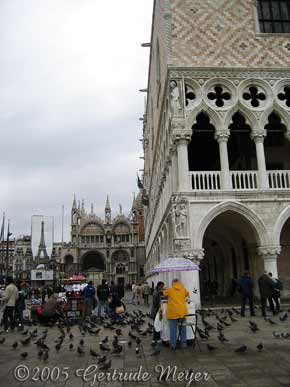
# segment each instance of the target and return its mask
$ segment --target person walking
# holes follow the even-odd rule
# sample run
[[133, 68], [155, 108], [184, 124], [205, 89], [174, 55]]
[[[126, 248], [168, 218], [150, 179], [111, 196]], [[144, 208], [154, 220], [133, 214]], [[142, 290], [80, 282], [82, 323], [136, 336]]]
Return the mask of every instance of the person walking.
[[[164, 282], [160, 281], [157, 284], [156, 288], [154, 290], [152, 300], [151, 316], [153, 320], [153, 325], [157, 314], [159, 312], [160, 306], [161, 297], [163, 294], [163, 289], [165, 285]], [[153, 326], [153, 328], [153, 337], [151, 345], [154, 346], [160, 341], [160, 332], [157, 332]]]
[[[173, 279], [172, 283], [172, 287], [164, 290], [163, 294], [168, 297], [168, 301], [166, 311], [166, 317], [169, 322], [170, 332], [170, 345], [173, 350], [177, 349], [176, 348], [177, 340], [177, 328], [179, 323], [183, 322], [184, 319], [188, 312], [187, 307], [186, 299], [189, 295], [189, 293], [184, 287], [178, 279]], [[186, 348], [186, 326], [183, 325], [180, 332], [181, 336], [181, 344], [182, 348]]]
[[110, 291], [105, 279], [102, 279], [102, 284], [97, 287], [98, 307], [98, 317], [101, 317], [102, 313], [102, 308], [104, 311], [104, 313], [108, 314], [108, 299], [110, 292]]
[[276, 314], [274, 306], [272, 297], [273, 293], [273, 289], [275, 289], [275, 283], [269, 275], [267, 271], [265, 271], [263, 275], [262, 274], [258, 280], [258, 284], [260, 293], [261, 302], [262, 314], [263, 317], [267, 317], [266, 310], [267, 301], [268, 301], [270, 309], [274, 316]]
[[149, 285], [148, 282], [145, 282], [142, 289], [143, 293], [144, 301], [144, 305], [150, 306], [149, 305], [149, 300], [150, 290], [151, 290]]
[[279, 291], [283, 290], [283, 286], [282, 282], [278, 279], [273, 277], [272, 273], [270, 271], [269, 275], [271, 279], [275, 282], [275, 287], [272, 291], [272, 298], [275, 305], [275, 312], [278, 313], [280, 312], [280, 302], [279, 300], [281, 296], [281, 292]]
[[142, 287], [140, 282], [136, 287], [135, 289], [136, 293], [137, 305], [140, 305], [142, 297]]
[[18, 319], [18, 324], [20, 327], [23, 326], [23, 311], [25, 310], [26, 304], [25, 306], [26, 294], [27, 294], [25, 291], [25, 283], [21, 283], [20, 281], [17, 283], [16, 283], [18, 291], [18, 300], [16, 301], [15, 308], [15, 314], [17, 315]]
[[245, 271], [243, 275], [240, 278], [238, 282], [240, 292], [241, 296], [241, 316], [245, 318], [245, 307], [248, 300], [250, 311], [251, 316], [255, 316], [254, 307], [254, 284], [249, 272]]
[[3, 319], [4, 329], [7, 333], [9, 329], [9, 325], [12, 330], [14, 329], [15, 325], [14, 316], [15, 310], [15, 306], [19, 296], [17, 287], [14, 285], [13, 278], [9, 276], [6, 280], [6, 287], [4, 292], [4, 296], [1, 298], [1, 302], [5, 304], [3, 315]]
[[84, 299], [85, 312], [85, 316], [90, 316], [92, 312], [94, 306], [95, 294], [95, 289], [92, 281], [89, 281], [89, 282], [85, 287], [83, 291]]
[[132, 291], [131, 304], [136, 305], [136, 285], [133, 281], [131, 288]]

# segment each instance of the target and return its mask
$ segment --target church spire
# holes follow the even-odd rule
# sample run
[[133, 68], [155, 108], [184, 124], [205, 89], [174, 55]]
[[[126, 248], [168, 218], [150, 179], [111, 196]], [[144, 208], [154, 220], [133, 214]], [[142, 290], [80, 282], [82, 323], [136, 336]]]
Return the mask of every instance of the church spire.
[[106, 203], [105, 208], [105, 220], [106, 224], [110, 224], [111, 222], [111, 209], [109, 200], [109, 196], [107, 195]]
[[77, 205], [76, 196], [74, 193], [74, 198], [73, 202], [72, 209], [77, 209]]

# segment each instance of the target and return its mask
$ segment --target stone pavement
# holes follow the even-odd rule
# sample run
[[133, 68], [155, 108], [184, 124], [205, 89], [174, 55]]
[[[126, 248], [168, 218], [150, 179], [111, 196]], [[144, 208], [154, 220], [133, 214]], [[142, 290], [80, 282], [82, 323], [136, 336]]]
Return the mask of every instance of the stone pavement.
[[[112, 347], [112, 340], [116, 331], [102, 327], [98, 336], [87, 333], [81, 334], [78, 326], [73, 326], [71, 330], [75, 338], [71, 341], [67, 335], [59, 352], [55, 350], [55, 340], [59, 335], [59, 330], [55, 328], [48, 328], [47, 344], [50, 348], [49, 357], [46, 361], [38, 359], [36, 346], [33, 342], [24, 348], [20, 342], [24, 337], [18, 332], [1, 333], [0, 340], [5, 336], [5, 342], [0, 345], [0, 386], [38, 387], [43, 386], [62, 386], [69, 387], [84, 386], [132, 386], [179, 386], [198, 385], [232, 387], [258, 386], [263, 387], [290, 386], [290, 339], [273, 337], [273, 330], [280, 332], [290, 332], [290, 316], [285, 322], [281, 322], [277, 316], [271, 319], [276, 323], [272, 325], [259, 316], [250, 318], [258, 324], [259, 330], [253, 334], [249, 328], [249, 317], [242, 318], [234, 313], [233, 317], [238, 320], [225, 328], [224, 335], [229, 341], [223, 344], [218, 341], [216, 330], [210, 332], [210, 337], [208, 341], [199, 339], [201, 350], [190, 347], [173, 351], [163, 345], [160, 355], [152, 356], [151, 335], [141, 336], [140, 352], [136, 355], [136, 343], [133, 341], [131, 348], [127, 345], [129, 340], [128, 333], [130, 328], [121, 326], [123, 335], [118, 338], [123, 347], [122, 355], [114, 355], [110, 353], [107, 358], [112, 360], [110, 371], [112, 378], [113, 370], [117, 370], [124, 374], [126, 372], [137, 372], [142, 367], [140, 374], [144, 379], [147, 371], [150, 376], [150, 380], [125, 382], [117, 381], [102, 381], [98, 382], [95, 378], [99, 371], [92, 367], [98, 362], [89, 353], [90, 347], [100, 354], [104, 355], [99, 347], [100, 340], [109, 335], [109, 346]], [[157, 381], [159, 374], [155, 368], [160, 372], [161, 366], [177, 366], [175, 377], [179, 376], [181, 381], [175, 380], [171, 377], [166, 381]], [[185, 381], [181, 373], [190, 369], [195, 370], [191, 377], [196, 377], [198, 381]], [[15, 370], [18, 365], [23, 365], [28, 368], [18, 370], [18, 379], [25, 378], [25, 372], [29, 369], [29, 378], [24, 381], [17, 381], [14, 375]], [[80, 339], [84, 340], [84, 355], [80, 355], [75, 351]], [[245, 353], [237, 353], [233, 350], [244, 344], [249, 348]], [[209, 374], [209, 381], [200, 381], [200, 376], [196, 372]], [[149, 308], [129, 305], [128, 312], [135, 308], [149, 312]], [[217, 321], [215, 316], [205, 317], [212, 325], [216, 326]], [[207, 343], [219, 348], [210, 354], [207, 349]], [[75, 376], [76, 370], [85, 369], [92, 366], [86, 375], [82, 375], [82, 371], [77, 371], [79, 376]], [[22, 360], [19, 355], [25, 351], [29, 352], [27, 359]], [[265, 347], [260, 353], [256, 347], [261, 341]], [[146, 323], [140, 329], [145, 330], [150, 319], [146, 318]], [[13, 350], [12, 345], [17, 339], [18, 347]], [[45, 328], [38, 326], [38, 333], [41, 334]], [[69, 350], [70, 342], [74, 343], [74, 350]], [[199, 327], [204, 328], [200, 320]], [[220, 317], [225, 315], [219, 312]], [[34, 327], [28, 329], [32, 331]]]

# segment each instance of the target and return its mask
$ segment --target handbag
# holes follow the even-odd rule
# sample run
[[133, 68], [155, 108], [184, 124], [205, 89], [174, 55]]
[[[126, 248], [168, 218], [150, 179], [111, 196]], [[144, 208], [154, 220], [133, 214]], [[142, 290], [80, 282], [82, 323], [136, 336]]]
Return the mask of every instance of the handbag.
[[124, 306], [122, 304], [121, 306], [117, 306], [115, 310], [116, 315], [117, 314], [121, 314], [125, 312]]
[[161, 323], [162, 316], [161, 316], [159, 311], [158, 311], [155, 317], [154, 322], [154, 328], [156, 332], [160, 332], [162, 328], [162, 321]]

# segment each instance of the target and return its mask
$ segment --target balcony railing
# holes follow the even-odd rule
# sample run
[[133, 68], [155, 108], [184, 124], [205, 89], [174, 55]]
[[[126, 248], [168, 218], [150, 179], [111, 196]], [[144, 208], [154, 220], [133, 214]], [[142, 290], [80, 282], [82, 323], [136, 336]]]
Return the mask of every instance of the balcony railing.
[[231, 171], [230, 173], [232, 185], [232, 189], [235, 190], [246, 190], [257, 189], [258, 187], [258, 176], [256, 171]]
[[[197, 191], [209, 190], [210, 191], [220, 190], [223, 189], [222, 184], [222, 177], [220, 171], [199, 171], [193, 172], [189, 172], [190, 184], [192, 190]], [[259, 184], [258, 171], [230, 171], [229, 174], [230, 181], [230, 185], [232, 190], [255, 190], [259, 188]], [[273, 170], [271, 171], [267, 171], [267, 174], [269, 189], [290, 189], [290, 170]]]
[[219, 171], [214, 171], [210, 172], [190, 172], [192, 189], [195, 190], [217, 190], [221, 189], [221, 178], [220, 176], [221, 172]]
[[282, 171], [274, 170], [266, 172], [268, 176], [269, 188], [272, 189], [289, 189], [290, 187], [290, 171], [286, 170]]

